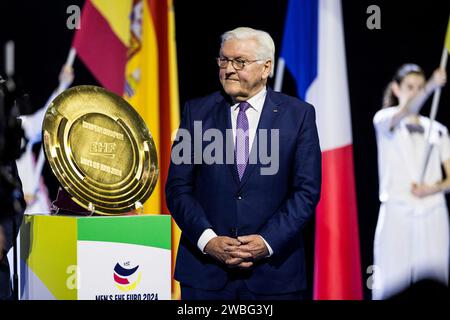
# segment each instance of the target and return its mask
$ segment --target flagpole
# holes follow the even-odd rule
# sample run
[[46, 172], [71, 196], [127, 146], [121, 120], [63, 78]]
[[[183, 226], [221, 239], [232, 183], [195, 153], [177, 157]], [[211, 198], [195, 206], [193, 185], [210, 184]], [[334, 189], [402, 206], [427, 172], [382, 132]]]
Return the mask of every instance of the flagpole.
[[66, 65], [72, 67], [74, 62], [74, 60], [76, 56], [76, 49], [72, 47], [69, 52], [66, 62]]
[[[41, 146], [36, 165], [36, 167], [33, 184], [33, 190], [35, 194], [36, 194], [39, 188], [40, 179], [42, 174], [43, 167], [45, 162], [44, 152], [44, 148]], [[69, 53], [65, 63], [64, 68], [72, 68], [76, 55], [76, 49], [72, 47], [69, 51]], [[57, 92], [53, 95], [57, 95], [60, 93], [65, 90], [65, 84], [62, 82], [60, 82], [56, 91]], [[50, 104], [51, 102], [52, 101], [47, 102]]]
[[5, 44], [5, 71], [7, 78], [12, 78], [14, 74], [14, 52], [15, 46], [14, 42], [11, 40]]
[[278, 60], [276, 75], [275, 80], [274, 91], [281, 92], [283, 80], [285, 65], [285, 61], [284, 59], [280, 57]]
[[[432, 130], [433, 124], [435, 120], [438, 109], [439, 102], [441, 93], [441, 86], [440, 88], [435, 89], [432, 102], [432, 106], [430, 114], [430, 124], [429, 129], [427, 133], [427, 137], [426, 142], [427, 140], [426, 152], [424, 157], [422, 169], [419, 183], [423, 185], [427, 167], [431, 153], [432, 148], [432, 144], [430, 139]], [[440, 69], [445, 69], [447, 64], [448, 56], [448, 50], [444, 41], [444, 47], [442, 53], [440, 64]]]

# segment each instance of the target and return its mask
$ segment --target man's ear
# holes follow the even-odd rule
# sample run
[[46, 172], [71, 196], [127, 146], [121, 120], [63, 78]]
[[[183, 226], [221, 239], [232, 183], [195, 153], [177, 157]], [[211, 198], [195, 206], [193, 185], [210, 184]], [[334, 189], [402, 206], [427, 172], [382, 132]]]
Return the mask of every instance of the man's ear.
[[263, 80], [267, 79], [270, 75], [272, 68], [272, 62], [271, 60], [267, 60], [264, 64], [264, 69], [262, 77]]

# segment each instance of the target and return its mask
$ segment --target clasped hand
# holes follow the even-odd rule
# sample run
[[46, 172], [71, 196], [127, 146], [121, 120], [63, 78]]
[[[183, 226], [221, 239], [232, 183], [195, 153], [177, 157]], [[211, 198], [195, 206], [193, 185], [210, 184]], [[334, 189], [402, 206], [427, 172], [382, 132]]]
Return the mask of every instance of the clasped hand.
[[251, 267], [256, 261], [265, 257], [269, 254], [268, 250], [261, 236], [257, 235], [249, 235], [238, 237], [237, 239], [224, 236], [219, 236], [212, 239], [208, 242], [204, 250], [208, 254], [220, 262], [225, 264], [231, 268], [239, 268], [246, 269]]
[[414, 184], [416, 183], [412, 184], [411, 190], [412, 194], [416, 196], [416, 197], [423, 198], [434, 194], [440, 191], [440, 190], [438, 186], [439, 185]]

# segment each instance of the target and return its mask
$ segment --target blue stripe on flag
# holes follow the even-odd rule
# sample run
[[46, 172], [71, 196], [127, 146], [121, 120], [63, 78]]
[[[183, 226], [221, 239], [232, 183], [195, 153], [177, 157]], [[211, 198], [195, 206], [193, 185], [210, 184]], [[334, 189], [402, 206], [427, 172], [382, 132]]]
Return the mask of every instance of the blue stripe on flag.
[[305, 99], [308, 88], [317, 76], [318, 52], [318, 0], [290, 0], [288, 6], [283, 37], [281, 53], [280, 55], [285, 61], [286, 66], [296, 81], [297, 89], [297, 93], [301, 99]]

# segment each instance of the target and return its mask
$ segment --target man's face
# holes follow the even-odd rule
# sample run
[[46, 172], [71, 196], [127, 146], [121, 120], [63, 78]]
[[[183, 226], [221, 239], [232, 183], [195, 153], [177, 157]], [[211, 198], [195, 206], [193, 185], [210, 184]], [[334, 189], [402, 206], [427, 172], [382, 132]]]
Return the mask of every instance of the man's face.
[[[219, 69], [219, 77], [225, 92], [236, 101], [243, 101], [247, 100], [256, 94], [265, 86], [271, 70], [271, 61], [258, 61], [250, 63], [246, 63], [244, 68], [240, 70], [236, 70], [230, 61], [227, 66]], [[232, 39], [223, 43], [219, 56], [230, 59], [237, 59], [244, 60], [249, 62], [257, 60], [256, 53], [257, 44], [255, 40], [240, 40]]]

